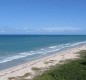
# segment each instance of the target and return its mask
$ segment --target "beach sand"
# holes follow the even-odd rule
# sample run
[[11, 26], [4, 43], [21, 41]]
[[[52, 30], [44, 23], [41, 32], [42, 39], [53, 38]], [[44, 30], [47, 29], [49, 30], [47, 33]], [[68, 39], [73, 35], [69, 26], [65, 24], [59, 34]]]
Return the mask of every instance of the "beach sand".
[[[18, 78], [22, 76], [23, 77], [29, 79], [31, 79], [35, 76], [40, 74], [44, 71], [50, 67], [56, 65], [57, 63], [58, 65], [63, 63], [61, 62], [64, 62], [66, 60], [79, 58], [78, 55], [80, 54], [75, 54], [78, 52], [82, 50], [86, 50], [86, 44], [82, 45], [70, 48], [71, 49], [67, 49], [63, 51], [59, 52], [56, 53], [42, 58], [35, 60], [32, 61], [27, 63], [16, 66], [2, 71], [0, 71], [0, 80], [8, 80], [8, 78], [10, 77], [14, 79], [9, 79], [10, 80], [15, 80], [13, 77], [18, 77]], [[23, 76], [27, 73], [29, 74], [29, 73], [31, 74], [27, 76]], [[38, 74], [37, 72], [38, 70]]]

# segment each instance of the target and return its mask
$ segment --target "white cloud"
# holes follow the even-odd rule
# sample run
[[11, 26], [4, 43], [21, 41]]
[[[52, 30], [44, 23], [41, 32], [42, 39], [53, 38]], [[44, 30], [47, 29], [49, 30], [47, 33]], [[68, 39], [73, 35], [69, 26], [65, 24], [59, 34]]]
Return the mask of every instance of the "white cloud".
[[55, 28], [43, 28], [39, 29], [42, 31], [55, 32], [66, 32], [64, 31], [70, 32], [81, 31], [81, 28], [71, 27], [57, 27]]
[[2, 28], [0, 29], [0, 33], [24, 33], [22, 34], [27, 33], [35, 33], [33, 34], [38, 33], [52, 33], [50, 34], [55, 33], [70, 33], [82, 31], [82, 29], [77, 27], [49, 27], [45, 28], [47, 27], [39, 28], [33, 28], [26, 27], [22, 28]]
[[0, 33], [5, 33], [5, 30], [0, 30]]

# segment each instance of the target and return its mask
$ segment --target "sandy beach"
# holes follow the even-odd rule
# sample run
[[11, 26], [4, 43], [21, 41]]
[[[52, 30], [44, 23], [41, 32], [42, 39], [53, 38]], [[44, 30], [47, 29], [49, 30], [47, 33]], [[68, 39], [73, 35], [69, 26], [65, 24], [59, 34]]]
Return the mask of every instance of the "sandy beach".
[[[86, 44], [78, 46], [68, 49], [67, 49], [63, 51], [50, 55], [36, 60], [34, 60], [30, 62], [23, 64], [22, 64], [18, 66], [13, 67], [2, 71], [0, 71], [0, 80], [10, 80], [8, 78], [12, 77], [10, 78], [15, 77], [19, 77], [23, 76], [27, 73], [30, 73], [31, 75], [24, 77], [27, 79], [31, 79], [35, 76], [38, 75], [50, 67], [56, 65], [57, 64], [61, 64], [63, 60], [64, 61], [70, 59], [74, 59], [79, 58], [78, 55], [80, 54], [75, 54], [78, 52], [82, 50], [86, 50]], [[38, 72], [33, 69], [40, 69], [39, 73], [36, 73]], [[11, 79], [14, 80], [16, 79]]]

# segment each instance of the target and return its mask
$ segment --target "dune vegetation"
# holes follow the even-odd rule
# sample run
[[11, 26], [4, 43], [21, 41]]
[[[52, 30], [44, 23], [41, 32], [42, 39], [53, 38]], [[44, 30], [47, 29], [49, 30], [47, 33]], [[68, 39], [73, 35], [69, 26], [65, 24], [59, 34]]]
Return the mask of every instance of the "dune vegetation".
[[57, 65], [54, 67], [53, 67], [49, 70], [45, 72], [41, 75], [40, 76], [36, 76], [33, 80], [86, 80], [86, 51], [81, 51], [79, 52], [80, 56], [80, 59], [76, 60], [66, 61], [68, 62], [59, 66]]

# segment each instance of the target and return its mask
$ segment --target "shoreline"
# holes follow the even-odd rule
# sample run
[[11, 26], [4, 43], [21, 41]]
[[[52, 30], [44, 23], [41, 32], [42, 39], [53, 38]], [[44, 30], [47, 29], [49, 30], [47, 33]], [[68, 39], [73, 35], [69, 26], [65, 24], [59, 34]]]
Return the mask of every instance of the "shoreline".
[[[37, 68], [41, 68], [45, 69], [51, 67], [49, 66], [53, 66], [57, 64], [60, 64], [62, 60], [73, 59], [78, 58], [78, 54], [74, 54], [82, 50], [86, 50], [86, 44], [82, 44], [84, 45], [80, 45], [66, 50], [59, 52], [55, 52], [55, 53], [48, 56], [46, 56], [42, 58], [37, 59], [23, 64], [10, 68], [9, 68], [5, 70], [0, 71], [0, 80], [8, 80], [9, 77], [13, 77], [22, 76], [27, 73], [30, 72], [32, 75], [27, 78], [30, 79], [33, 77], [35, 77], [33, 76], [37, 73], [31, 69], [34, 67]], [[52, 62], [48, 62], [51, 60], [52, 60]], [[46, 62], [47, 62], [47, 64], [43, 63]]]

